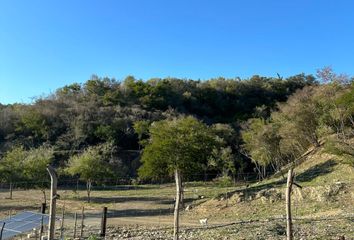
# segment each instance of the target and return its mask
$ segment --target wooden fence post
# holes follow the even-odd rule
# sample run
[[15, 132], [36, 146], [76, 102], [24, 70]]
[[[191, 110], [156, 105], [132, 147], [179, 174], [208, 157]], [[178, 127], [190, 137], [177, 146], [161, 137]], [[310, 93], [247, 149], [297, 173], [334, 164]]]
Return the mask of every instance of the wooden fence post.
[[46, 203], [42, 203], [41, 205], [41, 209], [40, 210], [42, 214], [45, 214], [46, 207]]
[[101, 237], [105, 237], [106, 233], [106, 229], [107, 217], [107, 207], [103, 207], [102, 217], [101, 226], [101, 230], [100, 235]]
[[64, 239], [63, 232], [64, 234], [64, 225], [65, 211], [65, 206], [64, 204], [62, 211], [62, 218], [60, 230], [60, 239]]
[[174, 240], [178, 240], [179, 238], [179, 212], [181, 196], [181, 187], [182, 187], [180, 171], [177, 169], [175, 169], [175, 173], [176, 189], [175, 210], [174, 208], [174, 229], [173, 238]]
[[291, 195], [293, 180], [294, 175], [293, 174], [293, 169], [291, 168], [288, 172], [287, 184], [286, 193], [286, 208], [287, 232], [287, 240], [293, 240], [293, 233], [292, 225], [291, 206]]
[[77, 238], [76, 237], [76, 233], [77, 223], [77, 214], [75, 211], [74, 216], [74, 226], [73, 239]]
[[80, 235], [80, 239], [84, 238], [83, 237], [84, 222], [84, 207], [82, 207], [81, 223]]
[[53, 167], [52, 167], [48, 165], [47, 170], [48, 171], [51, 178], [51, 187], [50, 206], [49, 219], [48, 236], [48, 240], [54, 240], [55, 225], [56, 207], [56, 200], [58, 196], [57, 193], [57, 175]]

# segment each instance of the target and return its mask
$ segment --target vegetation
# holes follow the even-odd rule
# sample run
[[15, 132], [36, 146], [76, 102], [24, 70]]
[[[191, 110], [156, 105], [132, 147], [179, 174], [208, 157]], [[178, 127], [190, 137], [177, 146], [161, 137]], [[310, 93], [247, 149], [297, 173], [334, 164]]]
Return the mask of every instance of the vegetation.
[[[102, 179], [133, 178], [141, 177], [144, 181], [169, 180], [173, 171], [179, 168], [185, 180], [203, 180], [209, 176], [228, 179], [240, 174], [257, 172], [260, 178], [281, 170], [286, 164], [295, 164], [306, 150], [312, 147], [317, 147], [326, 142], [328, 151], [335, 152], [347, 162], [351, 159], [353, 151], [350, 140], [353, 135], [353, 87], [353, 81], [348, 76], [335, 74], [330, 68], [325, 68], [318, 72], [317, 79], [310, 75], [301, 74], [287, 78], [269, 78], [256, 75], [247, 80], [218, 78], [202, 81], [170, 78], [142, 81], [130, 76], [121, 82], [114, 79], [94, 77], [82, 84], [76, 83], [62, 87], [49, 96], [38, 98], [31, 104], [0, 105], [0, 167], [2, 180], [8, 182], [32, 179], [36, 176], [36, 183], [41, 182], [40, 176], [46, 176], [44, 166], [49, 162], [61, 169], [67, 169], [61, 174], [81, 177], [88, 185], [88, 196], [90, 187], [93, 182], [100, 183]], [[23, 172], [16, 171], [19, 166], [26, 168]]]
[[40, 187], [44, 195], [45, 200], [45, 193], [44, 188], [47, 182], [47, 173], [46, 169], [47, 165], [51, 163], [53, 159], [53, 149], [45, 146], [38, 147], [40, 148], [26, 150], [22, 147], [15, 147], [8, 151], [1, 161], [0, 168], [0, 175], [2, 180], [9, 183], [10, 189], [10, 194], [9, 198], [12, 199], [12, 191], [13, 183], [21, 181], [26, 181], [30, 182], [32, 187]]
[[54, 155], [53, 164], [58, 167], [65, 168], [68, 164], [69, 159], [88, 148], [109, 142], [112, 146], [111, 157], [111, 162], [120, 167], [115, 169], [121, 177], [137, 177], [137, 170], [140, 166], [139, 156], [145, 141], [148, 139], [147, 129], [153, 122], [192, 115], [200, 121], [210, 126], [214, 124], [216, 128], [220, 127], [219, 134], [223, 134], [228, 129], [234, 133], [231, 137], [223, 137], [223, 162], [218, 159], [211, 160], [205, 171], [216, 176], [227, 170], [221, 170], [224, 161], [228, 162], [224, 167], [230, 164], [234, 166], [234, 170], [229, 170], [229, 175], [237, 169], [239, 173], [252, 171], [253, 167], [249, 159], [240, 154], [240, 148], [242, 141], [239, 130], [242, 123], [251, 117], [261, 116], [268, 117], [271, 110], [276, 108], [276, 103], [284, 101], [297, 90], [309, 85], [316, 85], [315, 77], [309, 75], [300, 74], [286, 79], [278, 78], [269, 78], [256, 75], [249, 79], [240, 80], [239, 78], [231, 79], [220, 78], [203, 81], [170, 78], [162, 79], [138, 80], [133, 77], [129, 76], [123, 81], [93, 76], [83, 84], [76, 83], [62, 87], [49, 96], [37, 98], [32, 104], [24, 104], [0, 105], [0, 158], [4, 158], [7, 152], [16, 146], [21, 146], [25, 150], [39, 147], [43, 145], [50, 146], [54, 149]]
[[109, 144], [101, 145], [90, 147], [85, 150], [80, 154], [72, 156], [69, 160], [68, 166], [67, 168], [67, 172], [72, 175], [78, 175], [81, 179], [86, 181], [88, 202], [90, 202], [90, 196], [92, 184], [94, 182], [98, 182], [103, 179], [111, 176], [113, 172], [109, 163], [110, 146]]
[[188, 179], [188, 176], [200, 172], [200, 169], [207, 165], [207, 161], [212, 152], [212, 150], [216, 143], [215, 140], [215, 136], [209, 127], [196, 119], [192, 117], [185, 117], [176, 119], [159, 121], [150, 126], [149, 131], [150, 138], [145, 145], [141, 160], [142, 161], [142, 165], [139, 170], [139, 175], [143, 178], [161, 178], [161, 176], [168, 176], [172, 174], [177, 170], [181, 174]]
[[174, 173], [176, 184], [175, 222], [175, 226], [174, 239], [178, 239], [179, 213], [179, 209], [180, 203], [183, 197], [182, 176], [186, 177], [197, 172], [207, 164], [207, 160], [216, 144], [215, 137], [207, 126], [196, 119], [192, 117], [186, 117], [172, 120], [166, 120], [155, 122], [149, 128], [150, 137], [144, 149], [142, 156], [142, 165], [138, 172], [141, 177], [155, 178]]
[[278, 170], [283, 166], [289, 163], [296, 164], [300, 157], [311, 147], [319, 147], [321, 143], [326, 142], [328, 151], [343, 157], [352, 162], [354, 148], [350, 140], [354, 137], [353, 106], [353, 94], [354, 84], [350, 80], [343, 77], [342, 75], [338, 76], [326, 68], [318, 74], [326, 84], [315, 86], [309, 86], [297, 91], [284, 103], [279, 103], [277, 111], [273, 111], [268, 119], [262, 118], [254, 118], [249, 120], [242, 132], [244, 143], [244, 148], [251, 157], [255, 164], [262, 167], [262, 171], [258, 170], [263, 178], [266, 174], [266, 170], [273, 172]]

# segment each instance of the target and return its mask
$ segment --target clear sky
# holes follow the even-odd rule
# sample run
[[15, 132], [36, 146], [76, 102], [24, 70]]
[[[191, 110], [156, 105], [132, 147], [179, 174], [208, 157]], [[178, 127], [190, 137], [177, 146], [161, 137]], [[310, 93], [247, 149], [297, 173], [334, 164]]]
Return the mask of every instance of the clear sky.
[[128, 75], [133, 75], [137, 78], [148, 79], [154, 77], [174, 77], [200, 79], [222, 76], [229, 77], [249, 77], [255, 74], [274, 76], [278, 73], [284, 77], [302, 72], [315, 73], [316, 69], [330, 65], [338, 72], [354, 75], [354, 1], [350, 0], [335, 1], [331, 0], [56, 0], [0, 0], [0, 103], [31, 102], [31, 97], [49, 93], [60, 87], [75, 82], [84, 82], [93, 74], [121, 79]]

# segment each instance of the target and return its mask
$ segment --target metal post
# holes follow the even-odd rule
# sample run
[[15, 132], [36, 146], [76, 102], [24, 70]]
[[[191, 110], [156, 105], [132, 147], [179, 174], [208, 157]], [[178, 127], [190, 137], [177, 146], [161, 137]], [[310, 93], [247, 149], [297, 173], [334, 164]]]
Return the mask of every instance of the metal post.
[[3, 231], [5, 224], [5, 223], [4, 221], [0, 232], [0, 240], [2, 240]]
[[107, 217], [107, 207], [103, 207], [102, 217], [101, 226], [101, 230], [100, 235], [101, 237], [105, 237], [106, 233], [106, 229]]
[[48, 236], [48, 240], [54, 240], [55, 224], [56, 209], [57, 189], [57, 175], [53, 167], [52, 167], [48, 165], [47, 170], [48, 171], [51, 178], [51, 187], [50, 204], [49, 219]]

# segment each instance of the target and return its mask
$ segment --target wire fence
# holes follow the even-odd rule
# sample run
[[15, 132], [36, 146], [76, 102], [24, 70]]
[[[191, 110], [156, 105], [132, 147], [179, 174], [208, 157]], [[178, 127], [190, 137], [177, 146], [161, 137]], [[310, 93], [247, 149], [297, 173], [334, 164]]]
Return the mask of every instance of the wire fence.
[[[173, 183], [136, 184], [130, 179], [106, 179], [98, 184], [92, 186], [89, 198], [85, 182], [75, 179], [59, 179], [58, 186], [58, 193], [60, 197], [57, 201], [57, 211], [56, 236], [61, 239], [86, 238], [93, 236], [99, 236], [101, 226], [102, 212], [103, 207], [108, 207], [107, 220], [108, 227], [106, 239], [172, 239], [173, 214], [175, 199], [175, 188]], [[186, 182], [183, 187], [184, 193], [180, 216], [181, 234], [179, 239], [284, 239], [286, 234], [285, 197], [285, 179], [280, 177], [278, 181], [264, 181], [259, 184], [247, 181], [239, 182], [208, 181], [202, 182]], [[294, 186], [292, 194], [292, 205], [295, 239], [344, 239], [354, 239], [354, 184], [349, 176], [340, 176], [331, 182], [319, 182], [313, 181], [304, 183], [302, 190]], [[6, 183], [0, 183], [0, 217], [5, 218], [24, 211], [39, 211], [43, 202], [49, 203], [49, 195], [48, 182], [17, 182], [12, 184]], [[8, 191], [12, 185], [12, 200]], [[301, 185], [301, 176], [297, 176], [297, 179]], [[30, 237], [35, 238], [39, 235], [32, 234]], [[82, 214], [84, 208], [84, 219]]]

